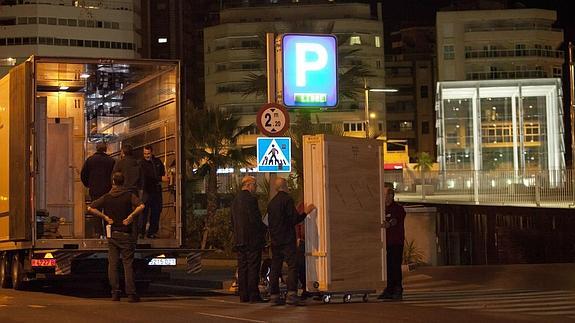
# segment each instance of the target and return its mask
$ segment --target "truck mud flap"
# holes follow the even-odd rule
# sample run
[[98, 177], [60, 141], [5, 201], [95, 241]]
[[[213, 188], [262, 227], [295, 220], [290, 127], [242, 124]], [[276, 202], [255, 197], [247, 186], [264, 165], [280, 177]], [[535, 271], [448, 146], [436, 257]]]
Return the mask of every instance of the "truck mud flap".
[[200, 252], [190, 252], [186, 257], [186, 261], [187, 265], [186, 272], [189, 274], [193, 274], [201, 272], [202, 268], [201, 261], [201, 257], [202, 253]]

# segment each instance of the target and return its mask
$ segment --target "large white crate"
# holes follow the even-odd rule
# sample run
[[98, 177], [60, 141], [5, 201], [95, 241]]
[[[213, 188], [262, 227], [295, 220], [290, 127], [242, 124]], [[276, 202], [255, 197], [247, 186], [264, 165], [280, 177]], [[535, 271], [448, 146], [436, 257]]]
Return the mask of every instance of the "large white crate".
[[304, 137], [303, 163], [304, 167], [304, 198], [306, 203], [314, 203], [317, 207], [317, 212], [313, 212], [305, 219], [307, 289], [313, 292], [339, 292], [382, 289], [386, 278], [385, 267], [385, 230], [383, 226], [384, 213], [382, 145], [380, 141], [336, 136], [317, 135]]

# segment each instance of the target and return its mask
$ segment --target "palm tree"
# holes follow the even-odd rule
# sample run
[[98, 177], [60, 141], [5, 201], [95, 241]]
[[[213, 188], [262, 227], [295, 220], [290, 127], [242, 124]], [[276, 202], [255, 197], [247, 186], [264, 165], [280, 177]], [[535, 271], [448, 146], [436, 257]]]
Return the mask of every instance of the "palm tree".
[[419, 170], [420, 172], [420, 176], [422, 180], [422, 185], [426, 184], [425, 183], [425, 179], [424, 176], [426, 172], [430, 171], [432, 167], [434, 162], [430, 154], [426, 152], [423, 152], [419, 154], [416, 165], [414, 167], [415, 170]]
[[239, 127], [239, 118], [227, 115], [216, 109], [194, 109], [186, 112], [185, 149], [187, 167], [192, 169], [194, 177], [207, 178], [206, 193], [207, 197], [207, 212], [202, 231], [201, 248], [205, 249], [212, 221], [215, 216], [218, 204], [217, 169], [231, 167], [243, 167], [251, 164], [255, 158], [255, 147], [241, 147], [237, 145], [238, 138], [249, 131], [253, 126]]

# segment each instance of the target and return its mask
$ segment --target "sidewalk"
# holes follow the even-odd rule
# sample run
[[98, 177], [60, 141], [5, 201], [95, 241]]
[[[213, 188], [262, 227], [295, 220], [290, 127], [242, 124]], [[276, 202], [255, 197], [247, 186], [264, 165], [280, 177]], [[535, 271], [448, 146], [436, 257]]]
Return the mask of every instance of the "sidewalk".
[[[413, 271], [404, 273], [404, 287], [406, 292], [415, 291], [461, 290], [484, 289], [518, 289], [557, 290], [575, 290], [575, 263], [564, 263], [560, 264], [527, 264], [480, 266], [456, 266], [418, 267]], [[236, 259], [202, 259], [202, 272], [195, 274], [186, 274], [184, 266], [179, 265], [175, 268], [163, 268], [169, 274], [171, 280], [163, 282], [174, 285], [203, 288], [227, 291], [235, 279]]]

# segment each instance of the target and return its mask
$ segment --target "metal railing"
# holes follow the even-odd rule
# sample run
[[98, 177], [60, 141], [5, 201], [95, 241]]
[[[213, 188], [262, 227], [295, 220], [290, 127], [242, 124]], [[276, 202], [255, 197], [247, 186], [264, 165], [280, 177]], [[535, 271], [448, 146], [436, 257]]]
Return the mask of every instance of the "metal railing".
[[400, 201], [411, 202], [479, 204], [559, 208], [571, 208], [575, 207], [574, 173], [572, 169], [564, 170], [532, 171], [473, 171], [469, 170], [447, 171], [440, 172], [436, 171], [422, 172], [404, 169], [402, 173], [384, 173], [384, 181], [392, 183], [396, 189], [396, 195]]
[[504, 31], [515, 31], [536, 30], [543, 31], [562, 32], [563, 30], [559, 28], [554, 28], [548, 25], [543, 25], [532, 24], [528, 25], [504, 26], [465, 26], [465, 32], [481, 32]]
[[469, 50], [465, 51], [465, 59], [484, 58], [492, 58], [515, 57], [546, 57], [562, 59], [564, 58], [564, 52], [559, 50], [554, 50], [539, 48], [530, 48], [526, 49], [503, 49], [481, 50]]
[[478, 80], [501, 79], [509, 79], [532, 78], [546, 78], [548, 74], [544, 71], [540, 70], [522, 70], [518, 71], [499, 71], [477, 72], [469, 72], [465, 75], [467, 80]]

